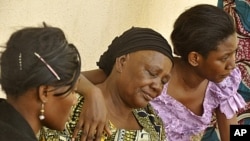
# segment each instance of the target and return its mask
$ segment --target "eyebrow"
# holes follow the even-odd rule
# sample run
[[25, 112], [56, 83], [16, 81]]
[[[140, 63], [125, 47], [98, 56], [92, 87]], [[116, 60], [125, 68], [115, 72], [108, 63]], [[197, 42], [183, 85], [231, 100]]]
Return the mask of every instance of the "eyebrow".
[[236, 49], [232, 51], [225, 54], [225, 55], [229, 55], [233, 54], [237, 52], [238, 48], [236, 48]]

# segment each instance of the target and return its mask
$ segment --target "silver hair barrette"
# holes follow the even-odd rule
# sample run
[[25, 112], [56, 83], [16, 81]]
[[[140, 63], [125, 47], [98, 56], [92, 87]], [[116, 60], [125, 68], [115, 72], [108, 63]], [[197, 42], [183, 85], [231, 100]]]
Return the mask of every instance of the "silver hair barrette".
[[18, 56], [19, 64], [19, 70], [22, 70], [22, 53], [19, 53], [19, 58]]
[[57, 79], [60, 80], [60, 78], [53, 68], [41, 57], [38, 53], [34, 52], [34, 55], [38, 57], [46, 66]]

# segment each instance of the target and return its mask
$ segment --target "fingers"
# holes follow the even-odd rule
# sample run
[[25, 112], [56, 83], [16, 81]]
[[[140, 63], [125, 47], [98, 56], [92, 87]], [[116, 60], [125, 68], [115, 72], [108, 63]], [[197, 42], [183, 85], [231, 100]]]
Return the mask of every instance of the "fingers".
[[103, 134], [104, 125], [99, 125], [96, 129], [95, 137], [95, 141], [100, 141]]
[[97, 126], [97, 124], [91, 124], [91, 127], [88, 123], [88, 125], [85, 125], [83, 129], [83, 132], [81, 137], [81, 141], [101, 141], [101, 139], [104, 127], [103, 125]]
[[[100, 91], [98, 87], [97, 91], [93, 91], [98, 94], [92, 94], [85, 97], [84, 105], [82, 106], [81, 113], [78, 119], [80, 121], [78, 121], [73, 133], [72, 137], [74, 138], [79, 137], [79, 136], [78, 132], [81, 131], [81, 138], [77, 138], [80, 139], [82, 141], [86, 141], [91, 140], [100, 141], [104, 129], [106, 125], [107, 115], [107, 111], [105, 103], [102, 97], [101, 91]], [[109, 130], [107, 130], [108, 132], [109, 134]]]
[[98, 134], [97, 131], [98, 127], [97, 124], [94, 124], [93, 126], [93, 123], [89, 129], [88, 135], [87, 136], [87, 140], [90, 141], [95, 141], [93, 140], [97, 141], [100, 141], [100, 138], [101, 134]]
[[91, 124], [85, 123], [83, 127], [78, 125], [82, 125], [79, 122], [75, 128], [74, 132], [72, 136], [72, 141], [74, 141], [75, 138], [79, 137], [78, 134], [78, 133], [81, 129], [80, 137], [81, 135], [81, 141], [101, 141], [101, 138], [103, 134], [105, 128], [105, 132], [107, 132], [108, 136], [112, 134], [111, 133], [109, 129], [108, 125], [104, 124], [98, 126], [95, 124]]
[[82, 128], [81, 139], [81, 141], [87, 141], [91, 138], [93, 137], [89, 137], [89, 124], [87, 123], [86, 122]]
[[99, 131], [95, 129], [99, 129], [98, 128], [96, 124], [91, 124], [91, 127], [90, 124], [87, 123], [83, 125], [85, 126], [82, 128], [81, 141], [95, 141], [93, 140], [97, 141], [101, 141], [101, 137], [103, 129]]
[[109, 127], [109, 123], [107, 122], [104, 127], [104, 131], [109, 135], [107, 136], [111, 136], [112, 134], [112, 133]]
[[74, 140], [80, 136], [81, 137], [81, 141], [101, 141], [102, 136], [104, 133], [105, 132], [107, 136], [110, 136], [112, 134], [109, 128], [108, 123], [104, 124], [102, 124], [98, 125], [93, 123], [91, 124], [90, 122], [90, 124], [86, 122], [84, 125], [85, 126], [80, 126], [83, 125], [82, 122], [78, 122], [75, 127], [74, 131], [72, 135], [72, 141], [76, 141]]
[[72, 136], [73, 139], [72, 140], [79, 137], [78, 135], [79, 133], [82, 129], [83, 121], [81, 120], [79, 120], [76, 125], [73, 133]]

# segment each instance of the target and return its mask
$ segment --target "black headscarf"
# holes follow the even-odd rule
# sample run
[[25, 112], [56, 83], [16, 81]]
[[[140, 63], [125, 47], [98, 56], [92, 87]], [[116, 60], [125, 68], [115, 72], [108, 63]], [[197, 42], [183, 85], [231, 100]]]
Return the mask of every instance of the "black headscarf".
[[105, 73], [108, 76], [111, 72], [116, 59], [116, 58], [129, 53], [138, 51], [143, 50], [152, 50], [157, 51], [167, 56], [172, 62], [173, 64], [173, 59], [172, 50], [166, 39], [159, 33], [149, 28], [132, 27], [128, 30], [124, 32], [121, 36], [115, 38], [109, 46], [107, 51], [104, 52], [101, 56], [98, 63], [97, 64], [101, 70], [102, 69]]

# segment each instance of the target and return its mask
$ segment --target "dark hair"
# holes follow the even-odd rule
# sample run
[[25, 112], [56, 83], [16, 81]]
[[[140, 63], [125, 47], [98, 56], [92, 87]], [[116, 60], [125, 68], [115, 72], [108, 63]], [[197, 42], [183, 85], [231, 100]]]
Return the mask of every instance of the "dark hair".
[[152, 50], [157, 51], [163, 54], [169, 58], [172, 62], [173, 64], [173, 57], [172, 50], [166, 39], [159, 33], [150, 28], [132, 27], [124, 32], [121, 36], [115, 38], [109, 46], [107, 50], [101, 56], [98, 63], [97, 64], [101, 70], [102, 69], [105, 73], [108, 76], [111, 72], [116, 58], [129, 53], [138, 51], [143, 50]]
[[79, 53], [73, 44], [68, 44], [68, 43], [62, 30], [58, 28], [52, 27], [32, 27], [19, 30], [12, 34], [9, 40], [8, 39], [6, 50], [2, 53], [1, 60], [1, 82], [2, 88], [7, 95], [18, 96], [30, 88], [37, 88], [42, 85], [49, 85], [57, 87], [64, 86], [70, 86], [70, 88], [63, 93], [57, 94], [55, 95], [61, 95], [66, 93], [71, 90], [78, 78], [80, 73], [80, 68], [81, 66]]
[[234, 22], [231, 16], [222, 9], [212, 5], [201, 4], [190, 8], [181, 14], [177, 19], [174, 24], [174, 29], [171, 34], [171, 38], [174, 48], [174, 54], [181, 56], [182, 60], [187, 60], [187, 57], [190, 52], [193, 51], [200, 53], [202, 56], [207, 57], [208, 53], [212, 50], [216, 50], [219, 43], [231, 35], [235, 33], [235, 27]]

